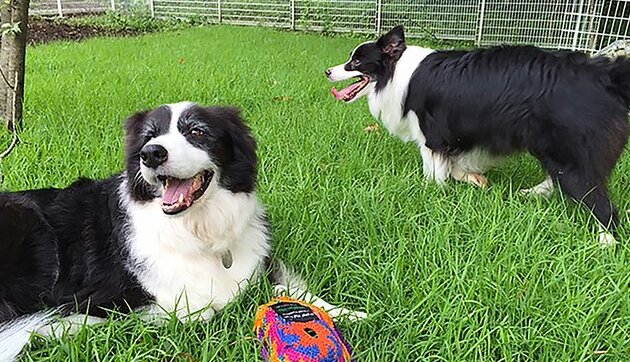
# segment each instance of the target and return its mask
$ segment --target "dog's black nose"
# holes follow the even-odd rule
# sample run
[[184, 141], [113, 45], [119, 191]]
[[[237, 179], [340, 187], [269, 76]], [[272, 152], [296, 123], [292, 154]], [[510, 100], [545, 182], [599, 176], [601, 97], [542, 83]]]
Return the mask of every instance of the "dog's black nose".
[[150, 168], [155, 168], [164, 163], [168, 158], [168, 152], [163, 146], [155, 144], [151, 144], [143, 147], [140, 153], [140, 157], [144, 165]]
[[331, 69], [327, 69], [325, 70], [325, 74], [328, 78], [330, 76], [332, 72]]

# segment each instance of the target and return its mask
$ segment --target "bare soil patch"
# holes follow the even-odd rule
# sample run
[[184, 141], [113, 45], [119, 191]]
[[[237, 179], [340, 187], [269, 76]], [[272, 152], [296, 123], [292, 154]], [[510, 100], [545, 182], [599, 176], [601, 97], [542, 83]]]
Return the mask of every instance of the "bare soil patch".
[[94, 37], [111, 36], [119, 37], [122, 36], [136, 36], [142, 32], [128, 29], [112, 29], [88, 25], [82, 25], [68, 24], [58, 19], [35, 18], [29, 19], [28, 30], [28, 45], [34, 45], [57, 41], [80, 41], [85, 39]]

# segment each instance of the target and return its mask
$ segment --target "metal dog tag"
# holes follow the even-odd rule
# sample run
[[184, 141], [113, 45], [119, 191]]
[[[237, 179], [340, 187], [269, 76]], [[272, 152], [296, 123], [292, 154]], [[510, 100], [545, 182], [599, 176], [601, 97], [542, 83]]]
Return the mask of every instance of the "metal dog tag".
[[223, 254], [221, 258], [223, 266], [227, 269], [228, 269], [232, 266], [233, 262], [232, 254], [229, 250], [224, 253]]

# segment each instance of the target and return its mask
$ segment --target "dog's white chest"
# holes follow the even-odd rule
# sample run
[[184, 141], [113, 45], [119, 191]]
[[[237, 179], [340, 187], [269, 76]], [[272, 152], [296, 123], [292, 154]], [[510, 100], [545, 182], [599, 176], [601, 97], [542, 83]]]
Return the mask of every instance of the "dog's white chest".
[[[206, 309], [208, 312], [201, 315], [212, 315], [213, 311], [221, 309], [228, 303], [258, 275], [263, 259], [268, 253], [267, 235], [263, 226], [254, 214], [256, 210], [241, 209], [241, 215], [231, 215], [229, 207], [216, 213], [197, 209], [210, 224], [209, 226], [194, 220], [200, 216], [188, 215], [193, 217], [170, 217], [163, 214], [158, 202], [142, 204], [133, 203], [128, 209], [130, 218], [131, 238], [129, 244], [131, 256], [134, 262], [132, 271], [138, 278], [143, 288], [153, 296], [158, 306], [168, 312], [175, 312], [180, 318], [189, 313]], [[244, 225], [239, 225], [239, 220], [245, 220]]]
[[163, 238], [170, 238], [169, 242], [176, 244], [201, 244], [201, 240], [195, 240], [193, 235], [184, 235], [180, 232], [170, 232], [164, 228], [156, 228], [162, 229], [162, 233], [152, 232], [136, 238], [137, 245], [134, 255], [141, 264], [140, 281], [144, 288], [155, 297], [157, 304], [169, 311], [177, 311], [185, 309], [192, 311], [196, 311], [209, 306], [214, 309], [220, 309], [236, 296], [240, 289], [244, 289], [255, 272], [259, 261], [248, 257], [247, 252], [243, 250], [230, 250], [225, 252], [231, 254], [231, 265], [222, 262], [223, 253], [219, 255], [202, 250], [177, 250], [177, 245], [173, 248], [165, 247]]
[[369, 103], [371, 113], [376, 119], [380, 119], [389, 133], [400, 138], [403, 142], [416, 141], [419, 133], [421, 133], [418, 123], [410, 120], [402, 115], [403, 111], [403, 107], [400, 102], [394, 99], [386, 99], [383, 93], [388, 94], [384, 92], [369, 97], [368, 101]]

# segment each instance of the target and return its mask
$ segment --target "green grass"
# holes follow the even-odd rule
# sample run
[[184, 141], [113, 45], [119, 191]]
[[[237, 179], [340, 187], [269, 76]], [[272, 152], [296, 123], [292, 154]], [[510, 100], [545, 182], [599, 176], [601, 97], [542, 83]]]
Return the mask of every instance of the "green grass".
[[[330, 301], [371, 314], [368, 321], [340, 324], [359, 361], [524, 361], [626, 360], [630, 354], [630, 315], [628, 225], [630, 156], [625, 154], [610, 182], [611, 196], [622, 212], [618, 250], [600, 249], [594, 234], [595, 224], [587, 212], [564, 201], [558, 194], [548, 201], [519, 196], [516, 190], [540, 182], [544, 175], [531, 157], [512, 157], [502, 167], [487, 174], [493, 185], [484, 191], [457, 182], [442, 188], [423, 182], [417, 148], [388, 135], [386, 131], [366, 133], [362, 129], [373, 122], [364, 99], [350, 106], [334, 101], [322, 73], [326, 67], [340, 63], [360, 39], [324, 37], [263, 29], [215, 26], [122, 39], [96, 39], [77, 44], [61, 43], [28, 48], [25, 126], [20, 146], [0, 167], [8, 190], [67, 185], [78, 176], [103, 178], [122, 169], [122, 120], [136, 110], [185, 99], [207, 104], [239, 104], [258, 141], [260, 162], [259, 193], [271, 217], [276, 254], [306, 277], [311, 290]], [[153, 325], [126, 318], [117, 318], [108, 324], [92, 327], [62, 340], [38, 340], [21, 359], [68, 361], [260, 361], [259, 352], [251, 330], [255, 307], [270, 297], [269, 287], [258, 284], [209, 323]], [[608, 351], [603, 357], [593, 353], [600, 350]]]

